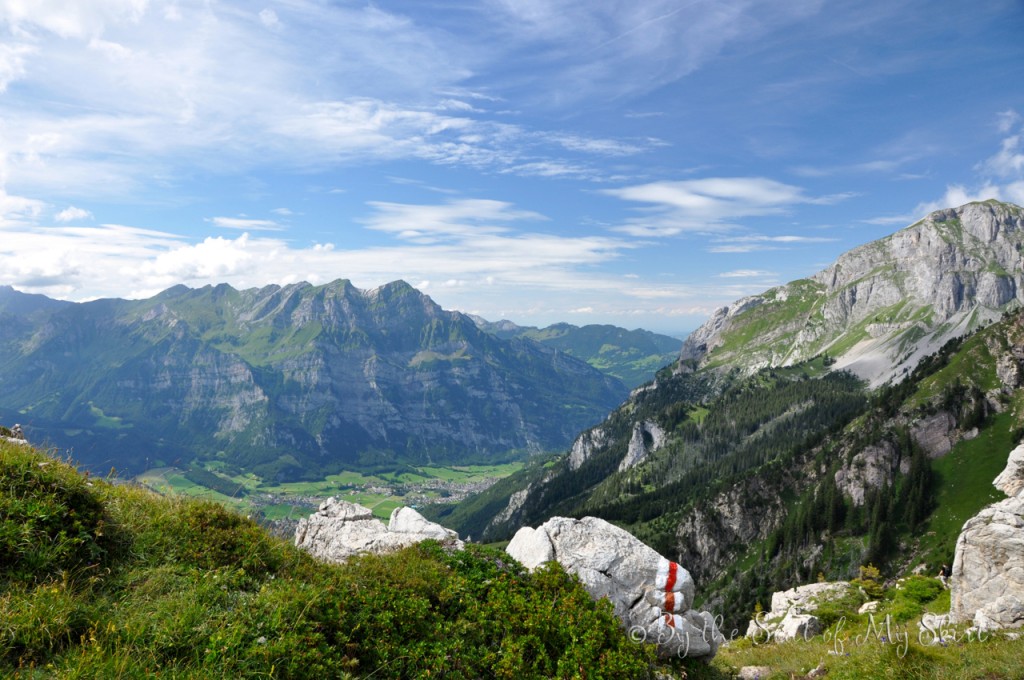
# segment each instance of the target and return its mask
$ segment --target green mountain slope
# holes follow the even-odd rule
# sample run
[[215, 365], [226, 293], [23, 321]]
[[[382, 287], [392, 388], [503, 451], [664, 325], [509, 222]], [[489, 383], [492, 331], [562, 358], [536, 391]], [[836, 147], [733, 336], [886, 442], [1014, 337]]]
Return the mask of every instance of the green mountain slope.
[[[535, 525], [554, 515], [598, 515], [621, 525], [689, 569], [712, 604], [727, 616], [726, 626], [740, 626], [758, 601], [765, 605], [771, 592], [814, 580], [855, 576], [860, 565], [873, 562], [895, 576], [920, 565], [933, 573], [941, 562], [949, 562], [961, 523], [994, 498], [991, 482], [1024, 429], [1024, 323], [1015, 294], [1002, 297], [1002, 308], [988, 306], [983, 288], [965, 286], [951, 313], [973, 321], [919, 334], [900, 350], [903, 361], [873, 375], [897, 374], [902, 380], [877, 387], [853, 373], [849, 353], [823, 354], [797, 361], [798, 352], [768, 359], [779, 347], [835, 350], [838, 344], [804, 345], [807, 318], [827, 308], [824, 283], [798, 282], [733, 307], [729, 323], [703, 329], [708, 344], [687, 340], [687, 347], [700, 351], [659, 372], [653, 384], [637, 390], [601, 424], [582, 433], [567, 454], [532, 467], [453, 508], [435, 509], [435, 517], [487, 541], [508, 538], [521, 524]], [[866, 253], [889, 253], [892, 241], [912, 237], [922, 229], [947, 229], [954, 215], [992, 226], [986, 252], [1003, 252], [1008, 242], [1016, 252], [1021, 209], [987, 202], [937, 214], [879, 245], [867, 245], [828, 270], [848, 269]], [[1013, 290], [1023, 264], [1006, 260], [999, 274], [977, 254], [956, 273], [964, 283], [970, 272], [990, 272]], [[849, 313], [848, 326], [835, 328], [833, 338], [843, 339], [860, 323]], [[934, 262], [914, 262], [923, 273], [938, 270]], [[938, 287], [933, 307], [940, 309], [943, 289]], [[958, 335], [933, 349], [936, 338]], [[941, 251], [952, 258], [960, 246]], [[873, 289], [877, 295], [885, 286], [876, 280]], [[875, 354], [876, 368], [886, 354]], [[901, 260], [894, 269], [912, 267]], [[799, 327], [786, 324], [799, 317]]]
[[480, 328], [501, 338], [527, 338], [585, 361], [605, 373], [620, 379], [630, 388], [636, 387], [652, 379], [657, 370], [673, 362], [678, 356], [682, 342], [675, 338], [641, 329], [630, 330], [610, 325], [588, 325], [580, 327], [565, 323], [561, 323], [542, 328], [520, 326], [508, 321], [490, 322], [478, 317], [472, 317]]
[[192, 290], [179, 285], [145, 301], [103, 300], [81, 304], [54, 303], [25, 315], [25, 297], [10, 289], [0, 290], [0, 314], [13, 321], [0, 327], [0, 410], [28, 425], [33, 439], [72, 450], [75, 458], [104, 471], [112, 465], [131, 471], [197, 459], [220, 460], [232, 471], [249, 470], [269, 480], [315, 478], [343, 469], [391, 462], [460, 463], [505, 460], [565, 447], [577, 431], [597, 421], [627, 394], [626, 386], [572, 357], [524, 339], [502, 340], [479, 330], [468, 317], [444, 310], [407, 284], [398, 282], [367, 292], [340, 281], [320, 287], [304, 284], [237, 291], [226, 285]]

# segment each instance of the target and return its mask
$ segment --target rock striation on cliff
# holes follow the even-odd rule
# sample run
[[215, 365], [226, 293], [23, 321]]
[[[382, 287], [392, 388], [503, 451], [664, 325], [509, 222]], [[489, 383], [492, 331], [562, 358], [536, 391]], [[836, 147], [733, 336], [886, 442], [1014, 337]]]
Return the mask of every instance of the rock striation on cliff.
[[660, 654], [712, 658], [724, 640], [711, 613], [695, 611], [692, 607], [695, 590], [693, 581], [686, 569], [662, 556], [626, 531], [599, 518], [587, 517], [580, 519], [554, 517], [535, 529], [528, 527], [521, 528], [506, 548], [507, 553], [531, 570], [554, 559], [568, 572], [577, 575], [584, 586], [595, 599], [608, 598], [612, 604], [616, 615], [634, 639], [657, 643]]
[[317, 512], [299, 521], [295, 534], [294, 544], [319, 560], [336, 563], [342, 562], [355, 555], [366, 553], [378, 554], [391, 552], [430, 539], [436, 540], [454, 549], [464, 549], [464, 544], [455, 532], [427, 520], [414, 509], [407, 507], [396, 508], [391, 514], [388, 526], [373, 516], [371, 510], [363, 506], [332, 497], [321, 504]]

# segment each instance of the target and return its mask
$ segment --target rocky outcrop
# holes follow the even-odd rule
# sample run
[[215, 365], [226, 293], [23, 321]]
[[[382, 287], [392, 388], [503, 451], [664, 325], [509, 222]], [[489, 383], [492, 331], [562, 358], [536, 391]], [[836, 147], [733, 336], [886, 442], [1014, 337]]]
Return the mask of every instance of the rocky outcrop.
[[434, 539], [455, 549], [462, 549], [464, 545], [455, 532], [427, 520], [412, 508], [404, 507], [396, 508], [392, 513], [387, 526], [372, 516], [372, 512], [366, 507], [332, 497], [321, 504], [317, 512], [305, 519], [300, 520], [295, 533], [295, 545], [311, 554], [315, 558], [328, 562], [342, 562], [354, 555], [365, 553], [381, 554], [394, 551], [428, 539]]
[[955, 442], [952, 433], [956, 425], [956, 421], [952, 414], [942, 411], [933, 415], [922, 418], [912, 425], [910, 431], [912, 437], [930, 459], [938, 458], [950, 452]]
[[568, 457], [568, 465], [571, 471], [577, 470], [598, 450], [607, 444], [608, 439], [607, 434], [602, 428], [594, 428], [579, 435], [574, 442]]
[[1009, 497], [1019, 496], [1024, 489], [1024, 442], [1012, 450], [1009, 455], [1006, 467], [996, 478], [993, 483], [996, 488], [1002, 491]]
[[694, 583], [686, 569], [668, 560], [624, 530], [598, 518], [588, 517], [577, 519], [554, 517], [538, 528], [522, 527], [506, 548], [508, 554], [531, 570], [554, 559], [568, 572], [576, 575], [594, 599], [607, 598], [612, 603], [615, 613], [634, 639], [658, 643], [660, 654], [711, 658], [724, 640], [711, 614], [693, 610]]
[[809, 584], [773, 593], [770, 610], [750, 621], [745, 636], [759, 642], [769, 641], [782, 642], [803, 638], [807, 639], [821, 633], [823, 629], [822, 622], [813, 614], [820, 604], [844, 597], [852, 587], [849, 582], [842, 581]]
[[617, 471], [621, 472], [627, 470], [641, 463], [650, 454], [658, 450], [664, 445], [666, 437], [664, 430], [654, 422], [644, 421], [634, 423], [633, 432], [627, 450], [626, 455], [620, 463]]
[[[895, 472], [894, 467], [896, 455], [896, 449], [892, 443], [885, 439], [877, 444], [867, 447], [855, 455], [849, 463], [841, 467], [835, 474], [834, 479], [838, 489], [852, 500], [855, 506], [863, 505], [868, 491], [881, 488], [885, 484], [891, 482]], [[909, 460], [901, 460], [900, 471], [904, 473], [909, 472]]]
[[676, 544], [680, 561], [686, 564], [692, 575], [703, 582], [709, 582], [720, 576], [720, 569], [731, 561], [745, 547], [766, 539], [785, 516], [788, 507], [781, 500], [777, 488], [758, 476], [752, 476], [692, 508], [682, 519], [676, 529]]
[[951, 598], [950, 620], [955, 623], [970, 621], [981, 630], [1024, 627], [1024, 470], [1024, 444], [1012, 450], [1005, 470], [995, 479], [994, 486], [1007, 493], [1014, 493], [1011, 497], [987, 507], [966, 522], [957, 543], [950, 582]]

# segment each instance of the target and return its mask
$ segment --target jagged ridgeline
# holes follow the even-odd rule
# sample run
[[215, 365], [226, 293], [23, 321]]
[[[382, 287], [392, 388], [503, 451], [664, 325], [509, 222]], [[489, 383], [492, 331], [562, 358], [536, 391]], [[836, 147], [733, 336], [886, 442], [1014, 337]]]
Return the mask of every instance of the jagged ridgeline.
[[730, 627], [748, 618], [757, 600], [766, 605], [771, 592], [818, 579], [856, 577], [858, 566], [872, 561], [894, 576], [919, 565], [933, 573], [950, 558], [962, 523], [992, 500], [991, 480], [1002, 468], [1024, 424], [1024, 327], [1019, 309], [1024, 298], [1024, 211], [1016, 206], [986, 201], [936, 213], [890, 237], [849, 252], [822, 273], [739, 302], [718, 312], [686, 342], [682, 358], [634, 393], [600, 425], [583, 433], [565, 455], [542, 462], [441, 514], [448, 525], [485, 540], [505, 539], [523, 524], [536, 524], [553, 515], [596, 515], [619, 524], [690, 570]]
[[190, 460], [220, 460], [228, 471], [251, 471], [266, 480], [316, 479], [343, 469], [363, 469], [388, 463], [443, 464], [502, 461], [565, 448], [579, 431], [600, 420], [629, 393], [622, 382], [565, 353], [522, 338], [501, 339], [478, 328], [468, 316], [444, 310], [406, 283], [398, 281], [368, 292], [340, 280], [320, 287], [303, 283], [238, 291], [226, 285], [193, 290], [179, 285], [147, 300], [101, 300], [76, 305], [0, 288], [0, 413], [4, 422], [30, 422], [33, 440], [68, 449], [82, 463], [105, 472], [112, 466], [129, 473], [163, 465], [187, 466]]

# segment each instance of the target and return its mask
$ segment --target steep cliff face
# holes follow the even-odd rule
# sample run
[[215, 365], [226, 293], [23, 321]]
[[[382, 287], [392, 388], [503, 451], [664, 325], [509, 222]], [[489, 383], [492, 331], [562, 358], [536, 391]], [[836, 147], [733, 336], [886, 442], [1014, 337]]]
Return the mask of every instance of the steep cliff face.
[[949, 339], [994, 321], [1009, 305], [1024, 303], [1024, 211], [1016, 206], [990, 201], [936, 212], [896, 234], [851, 250], [818, 274], [739, 301], [719, 310], [686, 340], [681, 358], [698, 360], [702, 366], [739, 367], [749, 371], [768, 366], [788, 366], [824, 353], [836, 359], [835, 369], [849, 369], [875, 386], [892, 379], [900, 379], [921, 357], [934, 351]]
[[[444, 310], [410, 286], [400, 281], [366, 292], [340, 281], [318, 288], [305, 283], [237, 291], [225, 285], [194, 290], [179, 286], [142, 301], [106, 300], [78, 305], [56, 304], [48, 314], [30, 317], [12, 310], [5, 313], [19, 322], [6, 327], [0, 339], [11, 351], [0, 368], [0, 407], [24, 412], [56, 445], [73, 446], [90, 463], [90, 436], [121, 436], [124, 453], [116, 465], [131, 468], [179, 458], [215, 457], [277, 479], [314, 475], [346, 465], [371, 465], [387, 461], [422, 462], [481, 461], [566, 447], [576, 433], [598, 421], [628, 393], [625, 386], [581, 361], [524, 339], [502, 340], [480, 330], [467, 316]], [[21, 295], [8, 290], [0, 301], [0, 315], [13, 308]]]

